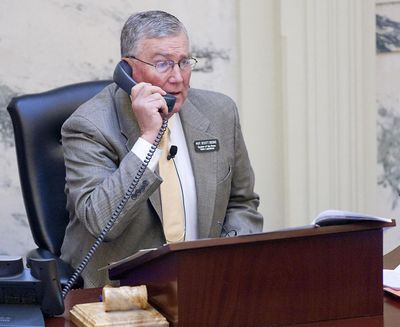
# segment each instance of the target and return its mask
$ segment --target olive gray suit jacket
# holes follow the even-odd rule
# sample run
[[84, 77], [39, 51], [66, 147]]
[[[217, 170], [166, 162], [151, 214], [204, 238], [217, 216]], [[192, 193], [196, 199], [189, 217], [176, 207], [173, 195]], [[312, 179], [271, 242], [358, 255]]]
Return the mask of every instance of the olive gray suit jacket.
[[[139, 136], [139, 129], [132, 112], [129, 96], [115, 84], [111, 84], [100, 93], [77, 109], [62, 127], [62, 139], [66, 169], [66, 182], [67, 208], [70, 214], [70, 220], [61, 250], [63, 259], [76, 268], [109, 220], [114, 210], [120, 202], [142, 163], [138, 157], [130, 151]], [[194, 174], [197, 194], [198, 228], [199, 238], [223, 237], [225, 231], [236, 230], [240, 235], [262, 231], [263, 218], [257, 211], [259, 200], [254, 191], [254, 177], [241, 131], [236, 106], [231, 99], [221, 94], [200, 90], [190, 89], [188, 97], [181, 109], [180, 114]], [[162, 217], [159, 190], [162, 179], [156, 172], [146, 169], [132, 196], [127, 202], [113, 228], [106, 237], [82, 274], [85, 282], [85, 287], [99, 287], [107, 283], [107, 272], [97, 270], [109, 263], [119, 260], [136, 252], [141, 249], [161, 246], [165, 241], [162, 225]], [[219, 149], [215, 151], [195, 152], [194, 141], [216, 139], [219, 143]]]

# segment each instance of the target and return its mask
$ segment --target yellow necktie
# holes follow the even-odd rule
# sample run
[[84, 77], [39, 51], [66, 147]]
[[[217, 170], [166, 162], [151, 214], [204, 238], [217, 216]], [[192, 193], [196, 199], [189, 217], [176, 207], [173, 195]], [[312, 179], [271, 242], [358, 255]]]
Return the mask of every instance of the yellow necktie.
[[160, 187], [161, 197], [164, 232], [168, 243], [183, 241], [185, 236], [185, 223], [182, 196], [182, 192], [178, 176], [175, 165], [172, 159], [166, 160], [169, 153], [170, 134], [170, 130], [168, 127], [160, 141], [160, 148], [162, 151], [162, 155], [159, 162], [159, 173], [163, 180]]

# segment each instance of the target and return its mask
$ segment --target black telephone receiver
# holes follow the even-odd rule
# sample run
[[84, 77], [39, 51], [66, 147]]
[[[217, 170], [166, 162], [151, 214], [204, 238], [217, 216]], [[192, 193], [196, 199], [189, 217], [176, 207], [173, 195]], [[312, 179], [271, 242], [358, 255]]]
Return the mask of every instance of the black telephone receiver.
[[[132, 87], [137, 84], [132, 78], [132, 70], [130, 65], [125, 61], [121, 60], [117, 65], [114, 71], [113, 78], [117, 85], [130, 95]], [[166, 101], [168, 109], [168, 112], [172, 112], [174, 106], [176, 101], [176, 97], [170, 94], [165, 94], [167, 95], [163, 96]]]

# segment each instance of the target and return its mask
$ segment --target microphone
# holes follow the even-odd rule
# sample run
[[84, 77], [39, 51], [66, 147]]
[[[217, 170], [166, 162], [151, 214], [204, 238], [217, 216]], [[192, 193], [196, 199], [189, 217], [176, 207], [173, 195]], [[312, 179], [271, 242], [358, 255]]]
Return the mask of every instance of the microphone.
[[174, 159], [175, 155], [176, 156], [178, 149], [178, 147], [174, 145], [171, 145], [168, 156], [167, 155], [167, 160]]

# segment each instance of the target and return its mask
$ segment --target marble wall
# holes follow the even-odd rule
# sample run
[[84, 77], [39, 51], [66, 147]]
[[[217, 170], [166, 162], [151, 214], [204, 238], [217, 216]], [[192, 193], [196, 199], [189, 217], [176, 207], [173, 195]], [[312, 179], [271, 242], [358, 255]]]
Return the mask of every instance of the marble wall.
[[12, 128], [6, 107], [13, 96], [44, 91], [60, 86], [87, 80], [110, 79], [115, 65], [119, 59], [119, 35], [123, 24], [128, 16], [137, 11], [152, 9], [161, 9], [171, 12], [183, 21], [187, 28], [191, 37], [193, 55], [199, 59], [199, 65], [193, 74], [191, 86], [216, 90], [226, 93], [237, 100], [238, 62], [236, 32], [237, 26], [235, 2], [229, 0], [188, 2], [183, 0], [158, 1], [120, 0], [111, 1], [103, 0], [1, 0], [0, 5], [0, 203], [0, 254], [23, 255], [34, 246], [28, 224], [20, 190]]
[[[377, 13], [376, 17], [377, 35], [376, 80], [377, 104], [377, 128], [378, 150], [377, 195], [379, 211], [391, 217], [400, 217], [400, 110], [400, 1], [382, 1], [377, 1]], [[400, 232], [399, 227], [387, 230], [385, 236], [386, 246], [391, 247], [400, 243]]]

